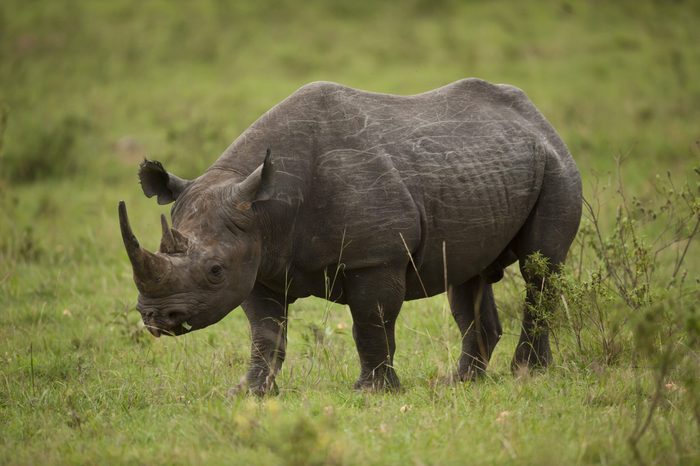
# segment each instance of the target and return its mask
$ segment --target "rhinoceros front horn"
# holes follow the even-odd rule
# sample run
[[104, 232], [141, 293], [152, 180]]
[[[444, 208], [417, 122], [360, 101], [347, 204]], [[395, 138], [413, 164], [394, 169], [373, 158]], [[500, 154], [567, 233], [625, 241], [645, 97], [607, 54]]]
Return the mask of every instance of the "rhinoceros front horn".
[[168, 260], [164, 257], [158, 256], [142, 248], [141, 247], [130, 226], [126, 208], [124, 201], [119, 201], [119, 212], [120, 226], [123, 242], [132, 266], [137, 283], [145, 284], [150, 283], [159, 282], [167, 272], [169, 264]]

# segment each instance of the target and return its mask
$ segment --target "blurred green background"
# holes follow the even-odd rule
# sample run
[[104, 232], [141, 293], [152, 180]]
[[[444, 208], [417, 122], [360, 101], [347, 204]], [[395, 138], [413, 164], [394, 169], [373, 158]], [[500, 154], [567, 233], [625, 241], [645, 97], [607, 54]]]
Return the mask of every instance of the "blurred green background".
[[[700, 158], [700, 1], [500, 1], [416, 0], [402, 1], [127, 1], [3, 0], [0, 4], [0, 359], [0, 463], [146, 463], [231, 462], [452, 464], [508, 462], [546, 464], [611, 462], [624, 465], [633, 458], [622, 448], [635, 413], [636, 362], [628, 359], [602, 382], [596, 369], [560, 368], [525, 385], [514, 382], [507, 368], [515, 341], [522, 295], [498, 292], [508, 331], [491, 364], [493, 379], [464, 391], [434, 387], [432, 380], [451, 369], [458, 334], [441, 298], [406, 306], [399, 329], [397, 362], [408, 394], [396, 397], [356, 395], [349, 388], [357, 371], [347, 312], [311, 299], [297, 305], [282, 382], [290, 391], [263, 407], [223, 396], [245, 370], [249, 342], [245, 318], [236, 311], [215, 327], [177, 339], [148, 339], [134, 310], [136, 292], [117, 228], [116, 201], [127, 200], [137, 236], [152, 250], [159, 244], [158, 213], [169, 210], [142, 196], [136, 177], [137, 164], [145, 157], [161, 160], [168, 169], [187, 179], [199, 175], [254, 119], [308, 81], [328, 80], [372, 91], [402, 94], [420, 93], [468, 76], [521, 87], [562, 135], [582, 171], [586, 197], [598, 200], [603, 218], [613, 218], [617, 206], [600, 196], [601, 186], [617, 176], [616, 159], [625, 158], [621, 174], [626, 186], [640, 199], [656, 196], [652, 179], [669, 171], [681, 181], [692, 176]], [[674, 440], [691, 438], [682, 429], [647, 447], [652, 459], [684, 459]], [[693, 425], [682, 414], [669, 408], [662, 421], [675, 426]]]
[[[263, 112], [308, 81], [329, 80], [368, 90], [402, 94], [422, 92], [471, 75], [521, 87], [559, 130], [584, 171], [609, 169], [614, 156], [631, 154], [642, 175], [660, 164], [673, 169], [700, 152], [696, 145], [700, 107], [700, 29], [698, 25], [700, 1], [651, 2], [466, 2], [445, 0], [304, 2], [284, 1], [203, 1], [199, 2], [59, 1], [7, 1], [0, 11], [0, 99], [4, 114], [2, 175], [9, 182], [38, 181], [52, 176], [75, 175], [104, 183], [123, 179], [122, 174], [145, 154], [161, 159], [184, 176], [194, 176], [209, 165], [226, 146]], [[102, 171], [98, 178], [90, 171], [97, 165]]]

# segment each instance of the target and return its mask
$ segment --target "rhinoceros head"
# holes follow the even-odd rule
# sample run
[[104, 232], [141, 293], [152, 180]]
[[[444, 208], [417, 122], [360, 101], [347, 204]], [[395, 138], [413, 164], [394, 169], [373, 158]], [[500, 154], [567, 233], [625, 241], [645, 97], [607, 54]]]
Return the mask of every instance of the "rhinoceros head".
[[176, 201], [172, 210], [173, 228], [169, 226], [165, 216], [161, 215], [162, 235], [159, 251], [154, 253], [142, 248], [132, 231], [124, 202], [119, 203], [120, 228], [125, 247], [133, 269], [134, 280], [139, 291], [137, 308], [141, 314], [145, 325], [154, 336], [167, 335], [179, 335], [216, 323], [246, 299], [254, 285], [261, 259], [261, 241], [251, 206], [258, 201], [269, 199], [268, 185], [272, 170], [269, 152], [264, 163], [240, 183], [224, 179], [202, 177], [194, 181], [183, 180], [165, 171], [159, 162], [145, 160], [141, 165], [139, 175], [144, 192], [148, 197], [157, 196], [160, 205]]

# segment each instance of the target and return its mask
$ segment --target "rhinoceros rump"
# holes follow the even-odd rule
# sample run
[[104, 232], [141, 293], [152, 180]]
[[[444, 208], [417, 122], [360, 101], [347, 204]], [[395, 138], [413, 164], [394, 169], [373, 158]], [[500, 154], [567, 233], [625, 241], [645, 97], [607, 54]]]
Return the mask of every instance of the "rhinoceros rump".
[[[393, 367], [395, 322], [403, 302], [447, 291], [452, 312], [462, 335], [462, 353], [456, 375], [464, 381], [484, 371], [501, 332], [491, 284], [499, 280], [505, 267], [518, 260], [529, 291], [547, 285], [547, 281], [524, 271], [523, 262], [534, 251], [546, 257], [552, 270], [562, 263], [579, 226], [582, 199], [580, 175], [568, 150], [551, 126], [521, 91], [509, 85], [495, 85], [476, 79], [466, 79], [420, 95], [400, 96], [365, 92], [333, 83], [320, 82], [306, 85], [262, 116], [234, 142], [203, 175], [187, 181], [167, 172], [159, 162], [143, 161], [139, 173], [143, 192], [163, 204], [173, 202], [171, 228], [164, 217], [160, 252], [152, 253], [142, 249], [131, 230], [123, 202], [119, 208], [121, 230], [139, 294], [137, 307], [152, 334], [180, 335], [215, 323], [240, 304], [249, 320], [252, 334], [252, 357], [244, 386], [258, 395], [276, 389], [274, 378], [285, 356], [287, 307], [298, 298], [313, 295], [349, 305], [353, 319], [353, 334], [361, 364], [357, 388], [395, 388], [400, 384]], [[513, 365], [545, 366], [552, 360], [546, 322], [526, 307]]]

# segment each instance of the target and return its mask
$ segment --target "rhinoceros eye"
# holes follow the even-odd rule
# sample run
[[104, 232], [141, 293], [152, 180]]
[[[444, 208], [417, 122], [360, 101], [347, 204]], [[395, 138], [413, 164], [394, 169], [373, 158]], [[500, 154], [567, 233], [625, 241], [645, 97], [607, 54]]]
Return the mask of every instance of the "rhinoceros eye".
[[225, 277], [224, 272], [224, 267], [221, 263], [212, 261], [206, 267], [206, 278], [208, 282], [214, 285], [217, 285], [223, 282]]

